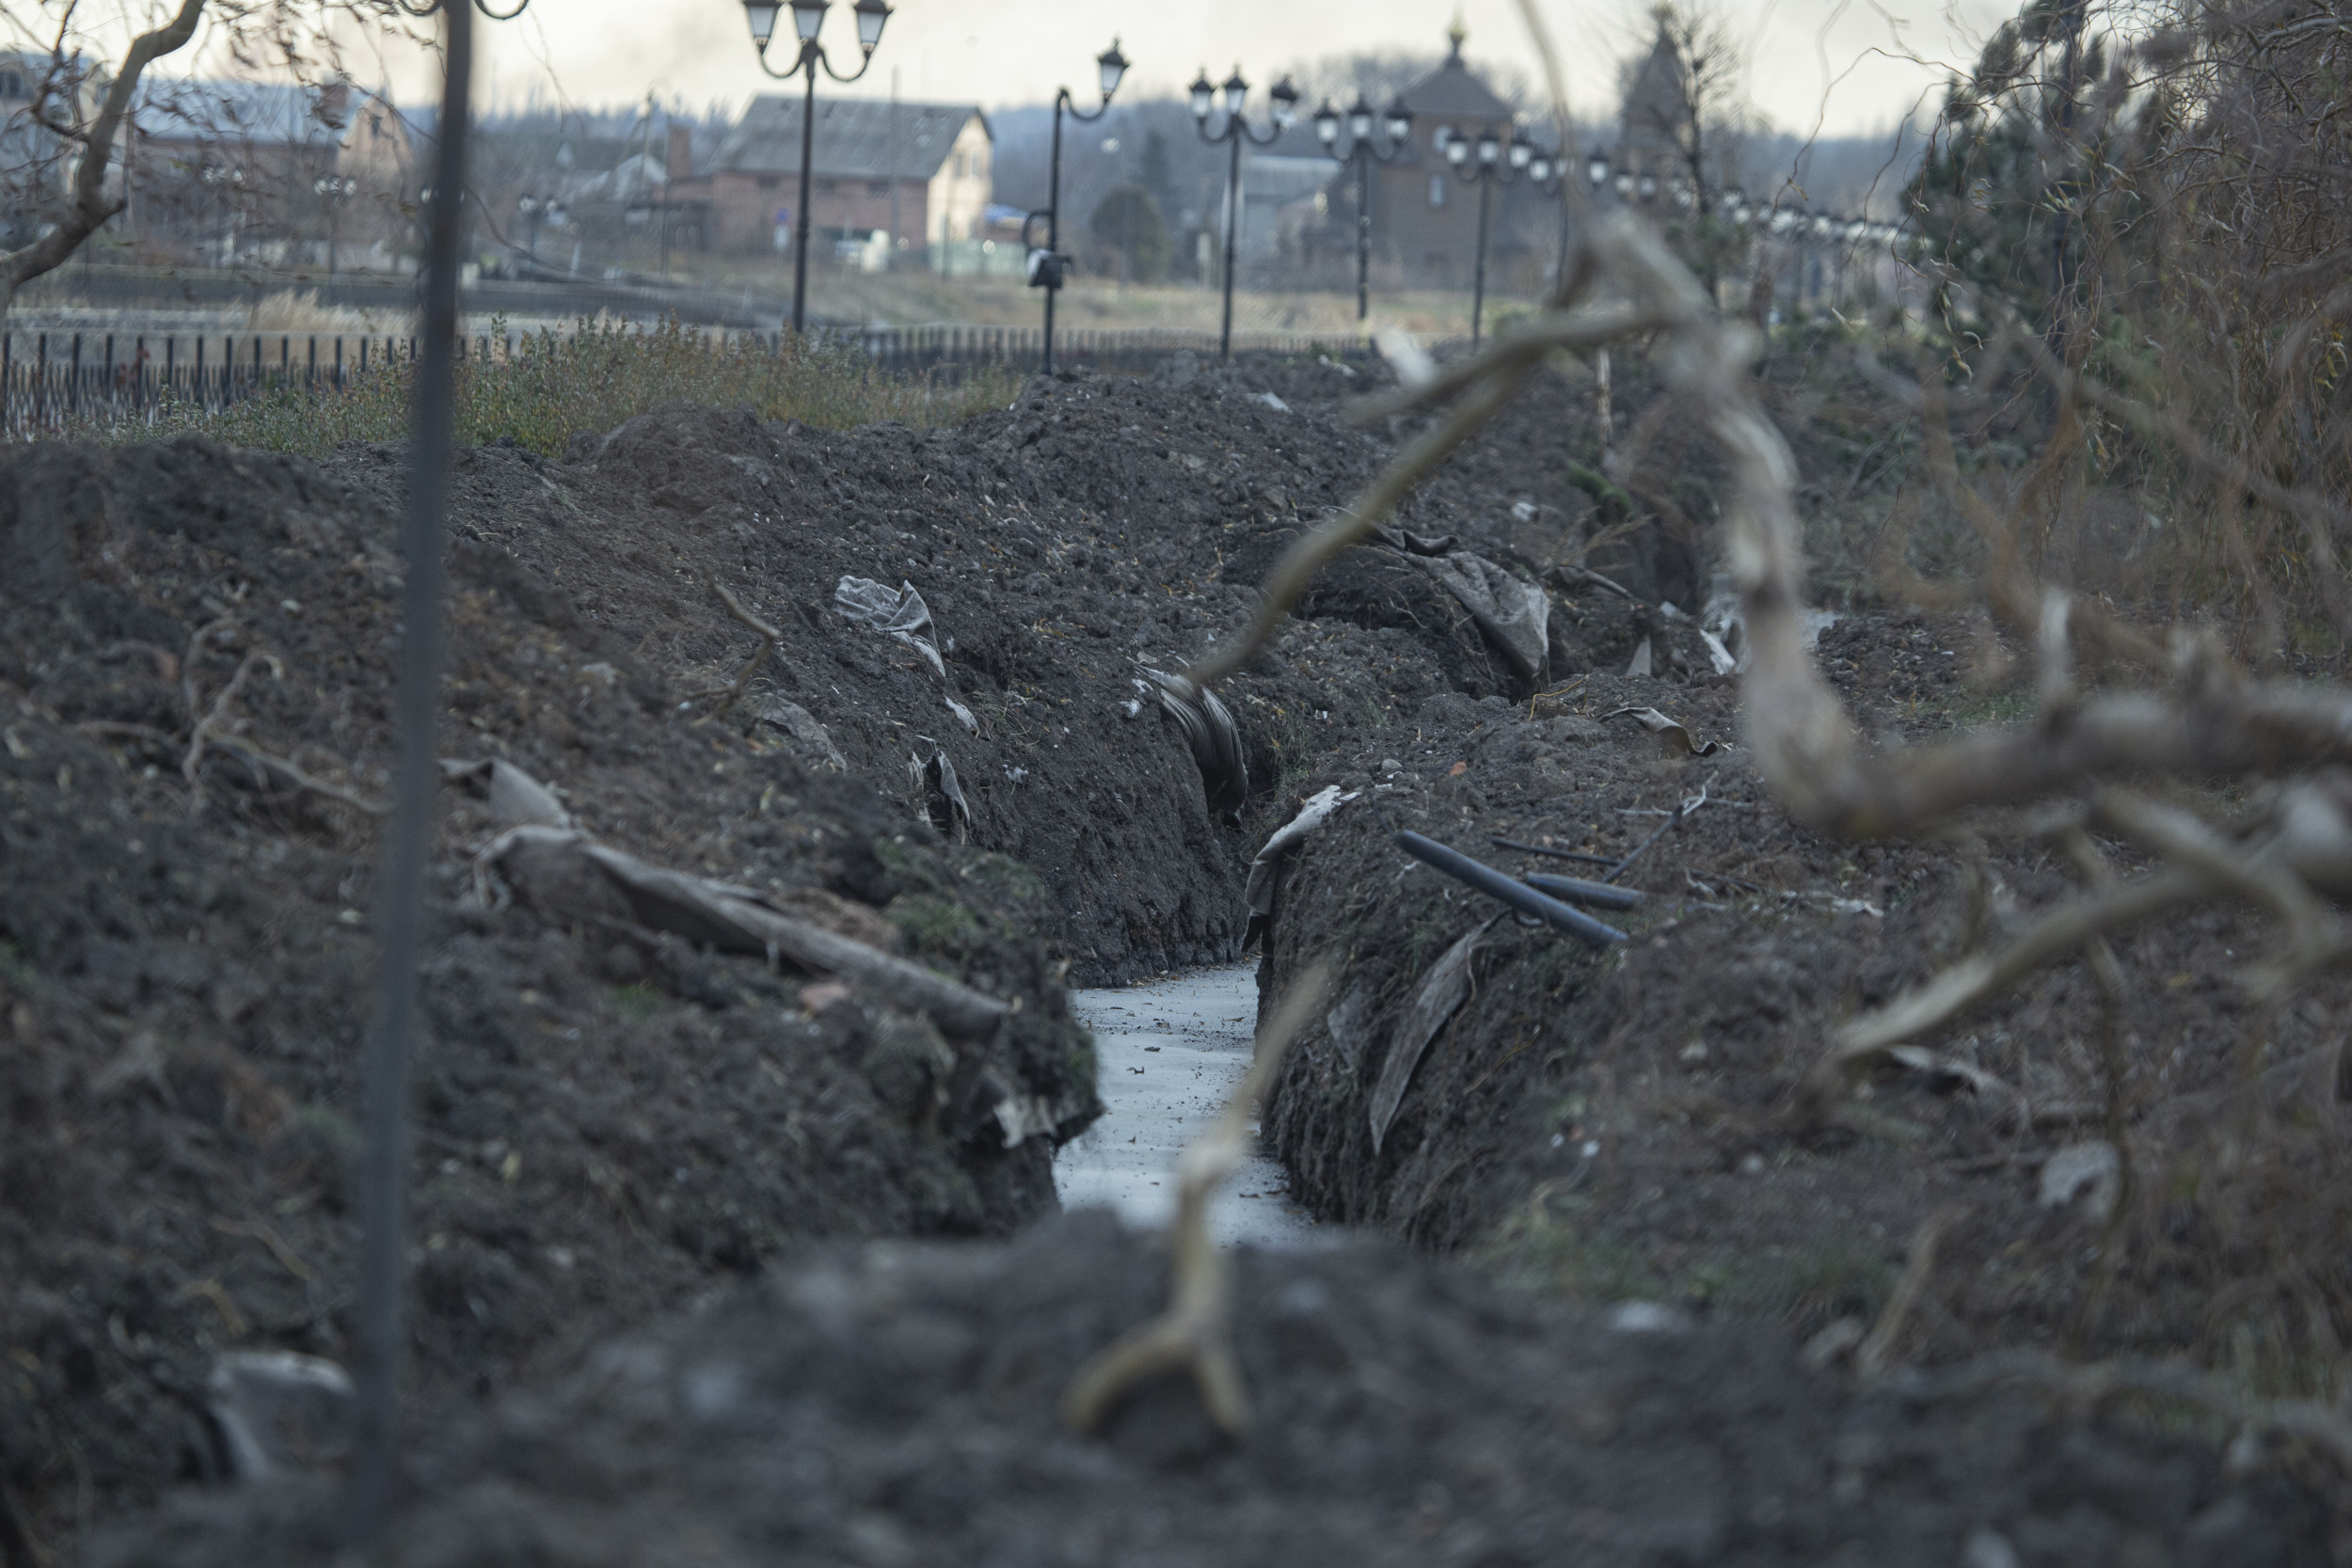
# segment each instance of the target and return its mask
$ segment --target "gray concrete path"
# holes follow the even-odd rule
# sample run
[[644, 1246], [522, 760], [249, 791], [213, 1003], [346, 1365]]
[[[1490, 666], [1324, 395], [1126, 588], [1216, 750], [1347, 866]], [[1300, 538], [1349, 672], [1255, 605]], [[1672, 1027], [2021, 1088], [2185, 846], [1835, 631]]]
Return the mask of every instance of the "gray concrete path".
[[[1081, 990], [1073, 994], [1073, 1010], [1096, 1036], [1100, 1092], [1107, 1111], [1086, 1133], [1064, 1148], [1057, 1158], [1057, 1186], [1065, 1207], [1112, 1207], [1131, 1227], [1164, 1228], [1173, 1217], [1175, 1158], [1190, 1139], [1213, 1121], [1248, 1065], [1258, 999], [1254, 965], [1240, 965], [1129, 988]], [[1211, 1209], [1212, 1230], [1220, 1243], [1288, 1247], [1308, 1244], [1314, 1230], [1305, 1212], [1289, 1200], [1283, 1173], [1273, 1160], [1254, 1154], [1226, 1183]]]

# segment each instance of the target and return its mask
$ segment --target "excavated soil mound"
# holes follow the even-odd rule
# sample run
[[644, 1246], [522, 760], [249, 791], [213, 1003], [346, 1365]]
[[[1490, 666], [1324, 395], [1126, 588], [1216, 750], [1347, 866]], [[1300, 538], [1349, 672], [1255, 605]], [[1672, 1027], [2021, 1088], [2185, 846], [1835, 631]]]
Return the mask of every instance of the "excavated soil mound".
[[[2261, 936], [2246, 916], [2222, 909], [2128, 934], [2116, 946], [2133, 982], [2116, 1025], [2122, 1075], [2110, 1074], [2101, 993], [2076, 965], [2057, 965], [1861, 1085], [1856, 1108], [1827, 1124], [1798, 1114], [1791, 1094], [1848, 1016], [1885, 1002], [2080, 886], [2062, 858], [2034, 843], [1988, 855], [1974, 894], [1967, 866], [1945, 846], [1827, 842], [1792, 826], [1772, 803], [1740, 738], [1736, 687], [1597, 674], [1526, 705], [1443, 693], [1298, 786], [1366, 791], [1284, 859], [1261, 987], [1274, 991], [1316, 958], [1338, 959], [1337, 1006], [1288, 1057], [1265, 1109], [1265, 1138], [1317, 1216], [1486, 1256], [1593, 1300], [1635, 1295], [1782, 1319], [1799, 1335], [1875, 1317], [1931, 1217], [1941, 1237], [1902, 1354], [1933, 1362], [2024, 1340], [2095, 1353], [2171, 1354], [2304, 1321], [2296, 1260], [2341, 1230], [2331, 1177], [2343, 1122], [2336, 1069], [2344, 988], [2327, 986], [2278, 1017], [2259, 1016], [2229, 974]], [[1894, 740], [1947, 728], [1970, 699], [1972, 627], [1948, 622], [1864, 615], [1823, 632], [1820, 660], [1864, 722]], [[1632, 939], [1602, 949], [1517, 922], [1496, 903], [1402, 853], [1388, 829], [1413, 830], [1509, 872], [1593, 877], [1648, 842], [1620, 880], [1646, 896], [1640, 909], [1600, 914]], [[1476, 937], [1455, 1001], [1416, 1029], [1414, 1008], [1456, 944]], [[2119, 1188], [2109, 1107], [2126, 1125], [2135, 1182], [2124, 1243], [2109, 1255]], [[2231, 1165], [2206, 1139], [2250, 1114], [2267, 1117], [2264, 1153]], [[1663, 709], [1708, 755], [1613, 711]], [[1497, 838], [1596, 857], [1580, 863], [1503, 847]], [[2243, 1100], [2251, 1058], [2270, 1111]], [[2071, 1160], [2091, 1174], [2052, 1187]]]
[[[348, 1323], [356, 1065], [371, 999], [374, 816], [385, 784], [398, 565], [386, 509], [312, 466], [185, 442], [109, 451], [43, 447], [0, 468], [0, 1544], [29, 1563], [76, 1520], [111, 1514], [207, 1461], [199, 1412], [208, 1366], [223, 1348], [273, 1346], [340, 1357]], [[807, 978], [630, 927], [567, 926], [477, 886], [468, 852], [492, 832], [486, 802], [453, 789], [435, 864], [416, 1189], [418, 1405], [431, 1420], [587, 1340], [675, 1306], [807, 1235], [1003, 1232], [1053, 1206], [1049, 1135], [1009, 1144], [997, 1105], [1042, 1101], [1068, 1136], [1094, 1114], [1093, 1062], [1039, 934], [1051, 904], [1033, 873], [997, 854], [946, 841], [861, 781], [677, 711], [667, 680], [557, 584], [508, 555], [462, 539], [454, 553], [450, 757], [501, 757], [562, 788], [570, 809], [603, 840], [667, 866], [721, 874], [1022, 1006], [993, 1037], [949, 1042], [886, 994], [803, 991]]]
[[[1872, 1391], [1801, 1369], [1786, 1337], [1768, 1328], [1700, 1329], [1658, 1309], [1617, 1314], [1544, 1304], [1377, 1245], [1240, 1259], [1237, 1342], [1256, 1422], [1244, 1442], [1220, 1439], [1180, 1377], [1144, 1386], [1095, 1440], [1063, 1427], [1057, 1402], [1084, 1359], [1158, 1309], [1168, 1287], [1164, 1259], [1097, 1214], [1034, 1230], [1009, 1245], [883, 1243], [813, 1251], [695, 1317], [603, 1347], [580, 1371], [418, 1460], [410, 1506], [369, 1563], [401, 1568], [692, 1562], [716, 1568], [782, 1562], [915, 1565], [1095, 1563], [1605, 1565], [1990, 1564], [2294, 1568], [2323, 1563], [2324, 1509], [2282, 1476], [2229, 1477], [2209, 1444], [2058, 1416], [2014, 1388], [1936, 1395], [1926, 1382]], [[293, 1487], [189, 1500], [92, 1554], [102, 1568], [293, 1568], [334, 1556], [332, 1494]]]
[[[1016, 1006], [983, 1038], [952, 1037], [892, 991], [702, 949], [475, 861], [504, 822], [498, 789], [453, 784], [435, 863], [419, 1153], [415, 1421], [444, 1433], [395, 1555], [406, 1561], [840, 1560], [1549, 1560], [1570, 1540], [1602, 1561], [1973, 1560], [2077, 1560], [2280, 1561], [2316, 1534], [2300, 1493], [2219, 1480], [2208, 1449], [2044, 1419], [2024, 1402], [1866, 1395], [1792, 1370], [1789, 1335], [1875, 1314], [1922, 1219], [1949, 1210], [1939, 1264], [1897, 1354], [1932, 1358], [2022, 1336], [2172, 1348], [2196, 1339], [2219, 1261], [2280, 1234], [2191, 1207], [2122, 1287], [2100, 1273], [2095, 1198], [2041, 1205], [2035, 1177], [2122, 1092], [2132, 1106], [2219, 1085], [2243, 1008], [2219, 974], [2240, 927], [2217, 913], [2133, 948], [2132, 1084], [2104, 1086], [2088, 981], [2062, 971], [1982, 1019], [1944, 1066], [1875, 1085], [1873, 1136], [1788, 1127], [1784, 1097], [1836, 1021], [1932, 971], [1976, 918], [2064, 886], [2046, 857], [1994, 856], [1974, 900], [1943, 850], [1832, 846], [1792, 830], [1764, 799], [1693, 622], [1713, 470], [1644, 407], [1639, 368], [1619, 368], [1621, 483], [1606, 477], [1588, 389], [1554, 379], [1406, 505], [1395, 541], [1353, 554], [1224, 692], [1247, 768], [1210, 777], [1144, 670], [1175, 670], [1246, 619], [1263, 569], [1420, 426], [1357, 429], [1338, 404], [1379, 376], [1311, 362], [1211, 372], [1182, 356], [1151, 379], [1054, 378], [956, 430], [819, 432], [678, 405], [547, 460], [503, 446], [463, 453], [452, 490], [453, 639], [443, 755], [519, 768], [605, 846], [732, 885]], [[221, 1462], [203, 1379], [225, 1349], [345, 1350], [355, 1067], [372, 984], [371, 886], [387, 766], [402, 451], [357, 447], [312, 465], [183, 442], [109, 451], [34, 447], [0, 469], [0, 1540], [10, 1568]], [[1151, 1308], [1165, 1281], [1136, 1243], [1080, 1226], [999, 1246], [809, 1254], [775, 1285], [580, 1364], [580, 1348], [712, 1293], [811, 1238], [1003, 1234], [1051, 1212], [1050, 1150], [1094, 1116], [1093, 1057], [1061, 990], [1237, 954], [1260, 924], [1275, 987], [1313, 958], [1340, 958], [1339, 1006], [1295, 1053], [1266, 1109], [1266, 1134], [1316, 1212], [1442, 1248], [1481, 1246], [1555, 1291], [1759, 1314], [1766, 1323], [1633, 1336], [1373, 1249], [1246, 1264], [1245, 1351], [1267, 1419], [1240, 1449], [1212, 1443], [1183, 1392], [1147, 1395], [1103, 1448], [1058, 1434], [1051, 1404], [1082, 1354]], [[1393, 848], [1371, 811], [1514, 870], [1591, 870], [1500, 851], [1491, 835], [1619, 856], [1703, 788], [1710, 800], [1637, 862], [1631, 945], [1603, 955], [1511, 922]], [[1971, 701], [1971, 629], [1863, 616], [1823, 635], [1824, 662], [1879, 730], [1940, 728]], [[322, 1513], [295, 1489], [189, 1505], [228, 1533], [142, 1535], [117, 1561], [313, 1560]], [[1375, 1141], [1370, 1099], [1438, 958], [1484, 926], [1463, 1002], [1397, 1080]], [[1267, 926], [1244, 896], [1253, 853], [1323, 784], [1367, 790], [1279, 864]], [[2280, 1018], [2264, 1046], [2288, 1069], [2325, 1044], [2327, 1007]], [[1492, 618], [1534, 583], [1549, 616], [1537, 660]], [[1656, 705], [1719, 748], [1695, 756], [1611, 711]], [[897, 606], [905, 638], [840, 613], [850, 598]], [[526, 1384], [555, 1390], [492, 1421], [484, 1411]]]
[[[1138, 685], [1139, 661], [1171, 670], [1244, 619], [1251, 595], [1227, 561], [1343, 500], [1388, 450], [1325, 406], [1361, 379], [1327, 364], [1279, 367], [1280, 392], [1181, 359], [1152, 380], [1040, 380], [1011, 407], [952, 430], [824, 433], [681, 405], [641, 417], [554, 463], [500, 445], [461, 453], [453, 480], [445, 757], [519, 768], [603, 843], [658, 865], [725, 879], [1022, 1006], [993, 1037], [952, 1042], [890, 995], [838, 991], [543, 897], [472, 863], [503, 822], [479, 790], [453, 786], [432, 876], [431, 1040], [420, 1086], [418, 1408], [428, 1422], [812, 1236], [1004, 1231], [1051, 1208], [1050, 1148], [1093, 1115], [1092, 1055], [1062, 1005], [1061, 977], [1102, 983], [1237, 953], [1248, 923], [1242, 879], [1264, 817], [1335, 745], [1391, 724], [1442, 689], [1518, 689], [1456, 607], [1446, 636], [1369, 613], [1301, 621], [1224, 696], [1238, 717], [1249, 784], [1215, 811], [1182, 730]], [[0, 1546], [21, 1560], [219, 1459], [203, 1413], [205, 1370], [223, 1349], [278, 1347], [340, 1357], [347, 1326], [355, 1065], [370, 1001], [375, 823], [387, 786], [404, 451], [359, 446], [314, 465], [187, 441], [107, 450], [37, 445], [0, 464], [0, 1064], [11, 1116], [0, 1164]], [[940, 658], [836, 611], [843, 577], [918, 588]], [[1466, 531], [1484, 514], [1441, 484], [1406, 512], [1421, 532]], [[725, 609], [722, 586], [775, 632], [775, 649], [729, 700], [761, 638]]]

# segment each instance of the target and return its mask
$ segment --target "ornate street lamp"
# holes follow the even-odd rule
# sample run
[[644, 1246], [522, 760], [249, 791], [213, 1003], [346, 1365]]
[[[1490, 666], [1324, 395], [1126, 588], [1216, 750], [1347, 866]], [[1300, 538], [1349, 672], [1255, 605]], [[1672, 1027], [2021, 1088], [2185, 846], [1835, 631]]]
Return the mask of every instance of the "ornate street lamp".
[[1372, 166], [1394, 161], [1408, 151], [1412, 115], [1400, 97], [1393, 100], [1384, 118], [1385, 147], [1374, 140], [1375, 112], [1367, 97], [1360, 90], [1344, 116], [1349, 143], [1344, 153], [1338, 149], [1343, 117], [1327, 99], [1313, 118], [1318, 138], [1327, 156], [1354, 167], [1357, 177], [1357, 243], [1359, 321], [1368, 318], [1368, 272], [1372, 225]]
[[[1240, 153], [1244, 140], [1258, 146], [1271, 145], [1295, 122], [1298, 92], [1286, 75], [1271, 91], [1271, 124], [1263, 135], [1249, 126], [1243, 115], [1248, 87], [1237, 66], [1220, 88], [1209, 82], [1203, 70], [1188, 88], [1198, 134], [1208, 144], [1227, 143], [1230, 147], [1226, 219], [1220, 359], [1230, 359], [1236, 244], [1241, 218]], [[1212, 135], [1207, 127], [1213, 101], [1221, 91], [1226, 122]]]
[[335, 277], [339, 241], [339, 219], [342, 203], [358, 191], [358, 180], [348, 176], [322, 175], [312, 182], [314, 193], [326, 204], [329, 220], [329, 244], [327, 249], [327, 284], [331, 290]]
[[891, 10], [885, 0], [856, 0], [852, 8], [862, 60], [857, 71], [846, 76], [835, 71], [818, 38], [832, 0], [789, 0], [797, 43], [793, 67], [781, 72], [769, 64], [768, 54], [780, 12], [787, 8], [771, 0], [745, 0], [746, 19], [763, 71], [773, 79], [787, 81], [804, 75], [806, 82], [801, 127], [801, 150], [796, 223], [792, 329], [797, 335], [804, 330], [807, 256], [810, 233], [809, 201], [812, 171], [814, 99], [818, 69], [837, 83], [854, 82], [866, 72]]
[[1476, 185], [1479, 189], [1471, 347], [1475, 349], [1482, 336], [1483, 308], [1491, 195], [1496, 186], [1522, 182], [1549, 190], [1565, 170], [1549, 156], [1541, 157], [1539, 173], [1537, 150], [1519, 129], [1511, 127], [1507, 143], [1490, 125], [1474, 137], [1449, 135], [1444, 142], [1443, 152], [1456, 178]]
[[1044, 247], [1030, 247], [1027, 260], [1028, 284], [1044, 291], [1041, 373], [1052, 375], [1054, 368], [1055, 299], [1065, 280], [1070, 259], [1058, 252], [1058, 205], [1063, 115], [1085, 124], [1102, 119], [1129, 65], [1115, 38], [1111, 47], [1097, 57], [1101, 102], [1092, 113], [1078, 111], [1069, 88], [1058, 87], [1055, 101], [1049, 179], [1049, 208], [1028, 214], [1023, 225], [1025, 245], [1029, 224], [1041, 216], [1047, 220]]

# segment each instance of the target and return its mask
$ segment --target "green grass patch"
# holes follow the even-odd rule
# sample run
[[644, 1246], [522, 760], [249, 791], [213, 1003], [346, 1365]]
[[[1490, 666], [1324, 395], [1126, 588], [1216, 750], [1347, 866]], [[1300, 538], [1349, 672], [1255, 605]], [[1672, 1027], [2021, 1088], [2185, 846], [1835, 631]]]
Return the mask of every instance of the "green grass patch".
[[[544, 455], [558, 455], [578, 436], [602, 434], [636, 415], [673, 402], [751, 409], [762, 419], [835, 430], [889, 420], [922, 426], [948, 424], [1013, 401], [1023, 378], [999, 366], [973, 369], [961, 383], [885, 372], [854, 347], [813, 344], [788, 335], [778, 348], [750, 338], [721, 341], [672, 322], [651, 328], [585, 322], [572, 334], [547, 329], [516, 339], [513, 352], [457, 365], [455, 438], [462, 447], [508, 440]], [[377, 361], [339, 389], [291, 384], [219, 409], [183, 398], [124, 418], [98, 417], [62, 432], [69, 438], [119, 442], [196, 433], [232, 446], [305, 454], [321, 454], [347, 442], [405, 440], [409, 432], [416, 363], [401, 358]], [[502, 326], [490, 335], [494, 344], [505, 341]]]

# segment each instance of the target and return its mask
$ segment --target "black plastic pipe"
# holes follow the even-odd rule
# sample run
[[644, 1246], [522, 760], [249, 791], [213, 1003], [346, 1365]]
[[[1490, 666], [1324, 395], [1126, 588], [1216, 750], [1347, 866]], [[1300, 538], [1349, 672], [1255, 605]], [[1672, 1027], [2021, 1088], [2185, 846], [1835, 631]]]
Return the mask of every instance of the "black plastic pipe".
[[1543, 921], [1597, 947], [1628, 941], [1627, 934], [1524, 883], [1409, 830], [1394, 832], [1393, 841], [1406, 853], [1496, 898], [1519, 912]]
[[1630, 910], [1644, 902], [1645, 895], [1638, 890], [1581, 879], [1547, 874], [1530, 873], [1519, 879], [1538, 890], [1568, 903], [1615, 910]]

